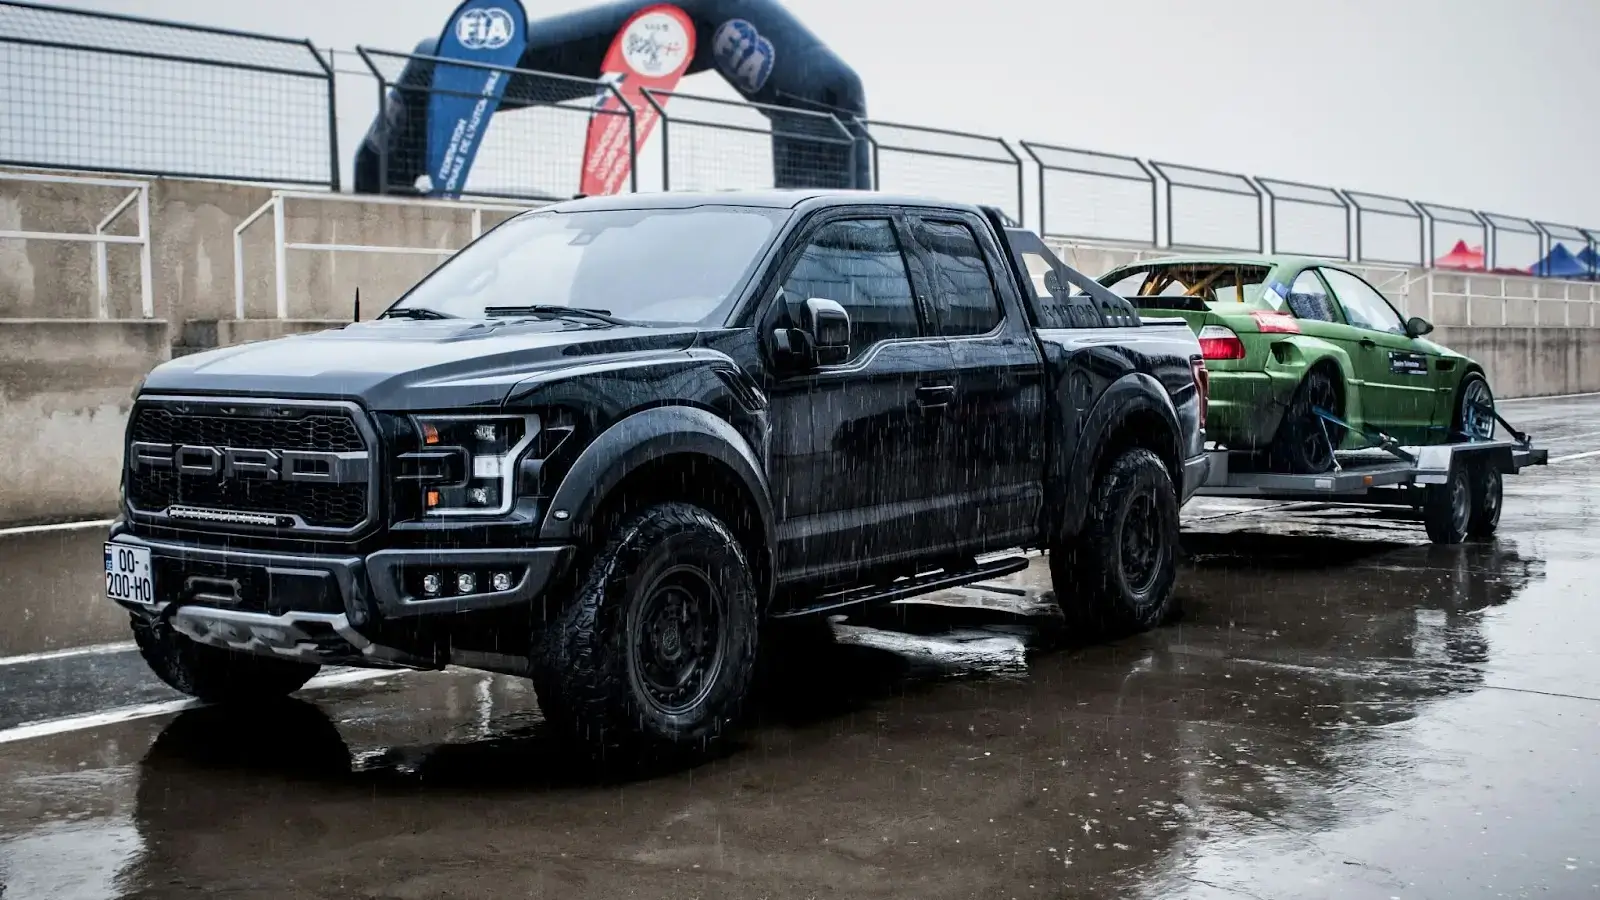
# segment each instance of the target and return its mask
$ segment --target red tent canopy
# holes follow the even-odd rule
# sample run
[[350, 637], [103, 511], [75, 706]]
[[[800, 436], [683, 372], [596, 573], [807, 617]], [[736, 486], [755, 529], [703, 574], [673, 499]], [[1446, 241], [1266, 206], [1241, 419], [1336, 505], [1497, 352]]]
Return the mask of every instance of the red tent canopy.
[[1450, 252], [1435, 261], [1435, 266], [1441, 268], [1480, 270], [1485, 269], [1486, 263], [1482, 247], [1468, 247], [1464, 240], [1458, 240]]

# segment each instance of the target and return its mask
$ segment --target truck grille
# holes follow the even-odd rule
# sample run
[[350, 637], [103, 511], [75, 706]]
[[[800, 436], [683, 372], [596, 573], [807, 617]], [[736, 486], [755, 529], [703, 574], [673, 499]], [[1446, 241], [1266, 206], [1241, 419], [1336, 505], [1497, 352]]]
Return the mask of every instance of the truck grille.
[[[172, 526], [228, 530], [242, 525], [253, 528], [350, 531], [367, 521], [371, 507], [371, 478], [291, 478], [279, 460], [288, 452], [319, 455], [346, 454], [367, 460], [368, 444], [351, 410], [278, 403], [206, 402], [136, 405], [130, 425], [126, 495], [132, 513], [169, 520]], [[238, 451], [249, 451], [248, 464], [233, 472], [231, 462]], [[181, 465], [196, 458], [210, 465]]]

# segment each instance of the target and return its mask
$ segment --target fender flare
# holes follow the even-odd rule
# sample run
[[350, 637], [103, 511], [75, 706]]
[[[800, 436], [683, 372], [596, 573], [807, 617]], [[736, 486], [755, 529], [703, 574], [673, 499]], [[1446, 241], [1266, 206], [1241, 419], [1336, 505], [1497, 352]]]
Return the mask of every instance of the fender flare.
[[1056, 518], [1059, 530], [1054, 535], [1059, 538], [1076, 535], [1082, 527], [1108, 438], [1131, 414], [1154, 413], [1165, 425], [1165, 434], [1155, 440], [1157, 452], [1167, 466], [1175, 488], [1181, 491], [1184, 455], [1182, 447], [1182, 429], [1170, 398], [1160, 383], [1150, 375], [1136, 372], [1125, 375], [1110, 385], [1083, 417], [1076, 448], [1065, 470], [1058, 470], [1061, 515]]
[[1361, 400], [1360, 386], [1348, 351], [1332, 340], [1312, 335], [1286, 335], [1272, 343], [1292, 347], [1298, 358], [1288, 363], [1269, 363], [1266, 371], [1290, 372], [1296, 376], [1290, 391], [1272, 397], [1283, 409], [1287, 409], [1293, 389], [1298, 387], [1311, 368], [1328, 363], [1336, 369], [1344, 407], [1340, 415], [1347, 421], [1359, 424], [1364, 422]]
[[[597, 510], [621, 481], [644, 464], [669, 456], [684, 454], [708, 457], [730, 468], [751, 496], [765, 546], [762, 550], [770, 555], [775, 544], [775, 527], [770, 493], [763, 468], [746, 439], [729, 423], [710, 412], [691, 406], [660, 406], [626, 416], [602, 432], [578, 456], [551, 497], [540, 531], [540, 542], [571, 543], [589, 527]], [[555, 511], [566, 511], [565, 518], [555, 517]]]

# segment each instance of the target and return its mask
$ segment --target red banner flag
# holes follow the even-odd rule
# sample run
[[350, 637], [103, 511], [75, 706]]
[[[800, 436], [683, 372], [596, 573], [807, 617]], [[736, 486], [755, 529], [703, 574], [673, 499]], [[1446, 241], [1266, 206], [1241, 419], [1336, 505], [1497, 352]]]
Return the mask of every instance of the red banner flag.
[[[589, 124], [580, 191], [586, 195], [608, 195], [620, 192], [628, 181], [633, 156], [643, 147], [659, 116], [654, 106], [644, 96], [643, 89], [671, 91], [682, 77], [695, 53], [695, 33], [692, 21], [684, 11], [673, 5], [663, 4], [642, 8], [621, 27], [602, 66], [602, 79], [614, 85], [617, 90], [604, 90], [597, 99]], [[634, 109], [635, 139], [631, 153], [629, 146], [629, 121], [618, 94]], [[668, 98], [659, 96], [658, 101], [664, 108]]]

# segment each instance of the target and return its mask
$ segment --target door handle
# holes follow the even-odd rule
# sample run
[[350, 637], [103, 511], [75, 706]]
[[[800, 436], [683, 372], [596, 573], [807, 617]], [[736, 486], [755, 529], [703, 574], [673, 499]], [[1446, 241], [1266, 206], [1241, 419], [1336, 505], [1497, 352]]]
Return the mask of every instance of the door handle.
[[939, 408], [947, 406], [955, 396], [956, 388], [952, 385], [918, 386], [916, 393], [918, 405], [923, 408]]
[[1359, 341], [1360, 346], [1366, 349], [1371, 349], [1376, 347], [1377, 345], [1375, 341], [1369, 338], [1361, 338]]

